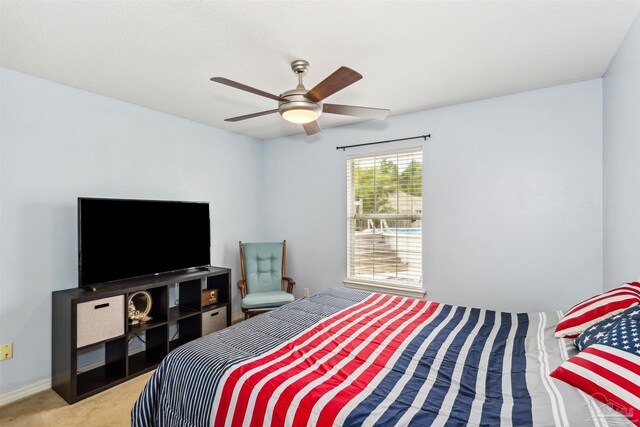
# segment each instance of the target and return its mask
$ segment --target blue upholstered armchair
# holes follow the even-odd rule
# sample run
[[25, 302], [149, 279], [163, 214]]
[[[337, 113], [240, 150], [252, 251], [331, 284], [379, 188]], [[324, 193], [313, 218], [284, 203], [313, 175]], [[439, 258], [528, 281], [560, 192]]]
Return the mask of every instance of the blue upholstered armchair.
[[[242, 309], [246, 319], [254, 315], [266, 312], [295, 300], [292, 293], [295, 280], [285, 276], [286, 256], [286, 241], [276, 243], [247, 243], [239, 242], [242, 280], [238, 281], [242, 299]], [[285, 281], [287, 285], [285, 290]]]

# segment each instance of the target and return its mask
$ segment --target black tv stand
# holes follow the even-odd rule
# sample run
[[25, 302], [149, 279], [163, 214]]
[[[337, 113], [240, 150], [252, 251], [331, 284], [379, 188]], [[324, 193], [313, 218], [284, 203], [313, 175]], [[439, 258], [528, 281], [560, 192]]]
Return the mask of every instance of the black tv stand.
[[[185, 343], [231, 324], [231, 269], [212, 267], [182, 272], [140, 277], [91, 288], [77, 288], [52, 292], [52, 388], [69, 403], [74, 403], [155, 368], [170, 351]], [[138, 291], [146, 291], [152, 296], [151, 321], [130, 326], [127, 316], [127, 302], [129, 295]], [[218, 289], [218, 302], [202, 306], [202, 291]], [[87, 365], [86, 356], [93, 356], [92, 362], [101, 353], [103, 361]], [[136, 336], [145, 338], [145, 345], [136, 347]]]

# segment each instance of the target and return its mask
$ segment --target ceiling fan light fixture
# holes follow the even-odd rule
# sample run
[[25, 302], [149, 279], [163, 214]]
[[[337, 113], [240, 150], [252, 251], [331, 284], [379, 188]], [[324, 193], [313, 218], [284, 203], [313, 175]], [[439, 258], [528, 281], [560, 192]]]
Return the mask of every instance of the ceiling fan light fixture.
[[300, 109], [292, 109], [282, 112], [281, 114], [284, 119], [292, 123], [299, 124], [304, 124], [312, 122], [319, 118], [319, 114], [312, 110]]

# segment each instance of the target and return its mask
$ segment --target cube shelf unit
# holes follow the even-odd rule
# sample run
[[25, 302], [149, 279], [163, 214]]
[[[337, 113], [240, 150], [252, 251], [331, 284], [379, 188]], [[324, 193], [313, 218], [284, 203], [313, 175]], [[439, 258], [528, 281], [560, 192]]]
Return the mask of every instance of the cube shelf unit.
[[[77, 288], [52, 292], [52, 388], [69, 403], [74, 403], [155, 368], [170, 351], [207, 333], [229, 326], [231, 322], [231, 269], [211, 266], [208, 270], [157, 275], [116, 282], [93, 290]], [[148, 291], [152, 298], [151, 321], [134, 325], [129, 325], [126, 304], [130, 295], [138, 291]], [[218, 289], [218, 303], [202, 306], [202, 292], [213, 289]], [[171, 291], [176, 293], [176, 301], [170, 301]], [[215, 313], [215, 322], [210, 321]], [[83, 364], [87, 360], [96, 362]]]

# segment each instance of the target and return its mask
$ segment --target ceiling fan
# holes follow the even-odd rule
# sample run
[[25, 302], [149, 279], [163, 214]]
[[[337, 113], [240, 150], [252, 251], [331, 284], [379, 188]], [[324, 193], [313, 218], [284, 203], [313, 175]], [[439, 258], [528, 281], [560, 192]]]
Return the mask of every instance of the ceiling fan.
[[296, 88], [284, 92], [278, 96], [251, 87], [222, 77], [214, 77], [209, 80], [278, 101], [278, 108], [270, 110], [225, 119], [225, 121], [235, 122], [278, 112], [287, 121], [302, 125], [307, 135], [311, 135], [322, 131], [316, 120], [324, 113], [344, 115], [373, 119], [385, 119], [389, 113], [390, 109], [384, 109], [325, 103], [321, 102], [326, 98], [361, 79], [362, 75], [348, 67], [342, 66], [310, 90], [306, 89], [303, 84], [303, 76], [309, 71], [309, 63], [304, 60], [296, 60], [291, 63], [291, 68], [298, 77], [298, 84]]

